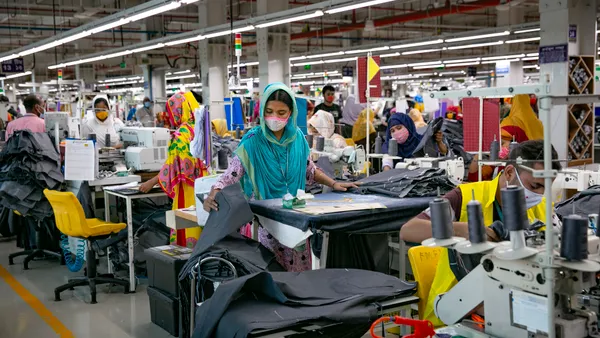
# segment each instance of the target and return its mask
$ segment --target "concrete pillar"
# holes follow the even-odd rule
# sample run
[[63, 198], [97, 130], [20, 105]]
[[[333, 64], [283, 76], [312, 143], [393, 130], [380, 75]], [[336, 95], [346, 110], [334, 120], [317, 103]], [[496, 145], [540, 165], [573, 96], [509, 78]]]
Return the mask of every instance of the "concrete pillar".
[[[263, 28], [257, 29], [257, 45], [259, 64], [260, 91], [262, 92], [269, 83], [276, 82], [282, 82], [290, 86], [290, 81], [289, 52], [290, 48], [289, 29], [289, 24], [285, 24], [269, 28]], [[257, 7], [258, 15], [262, 15], [274, 12], [282, 11], [288, 9], [288, 2], [277, 0], [258, 0]]]
[[513, 85], [523, 85], [523, 61], [514, 62], [502, 61], [497, 61], [496, 64], [496, 87], [504, 87]]
[[[546, 46], [568, 45], [569, 55], [597, 55], [596, 46], [596, 0], [565, 1], [561, 0], [541, 0], [539, 4], [541, 33], [540, 49]], [[568, 95], [568, 78], [569, 74], [568, 59], [564, 62], [544, 63], [540, 56], [540, 82], [550, 81], [551, 87], [551, 95], [556, 96]], [[553, 106], [551, 110], [551, 133], [553, 137], [553, 145], [558, 153], [559, 158], [566, 159], [568, 155], [568, 121], [567, 106]], [[569, 24], [577, 26], [577, 37], [576, 42], [569, 42]]]
[[[229, 59], [227, 46], [230, 41], [231, 37], [227, 37], [205, 40], [199, 41], [199, 59], [203, 98], [204, 104], [210, 105], [211, 119], [218, 119], [225, 118], [225, 112], [224, 105], [220, 103], [212, 103], [216, 101], [223, 101], [224, 97], [228, 95], [227, 76], [228, 78], [227, 65]], [[219, 1], [199, 0], [198, 5], [199, 21], [200, 27], [208, 27], [222, 24], [227, 22], [227, 16], [226, 7]]]
[[153, 100], [156, 98], [162, 98], [166, 97], [166, 84], [165, 75], [166, 71], [161, 69], [152, 69], [151, 76], [151, 90], [150, 99]]

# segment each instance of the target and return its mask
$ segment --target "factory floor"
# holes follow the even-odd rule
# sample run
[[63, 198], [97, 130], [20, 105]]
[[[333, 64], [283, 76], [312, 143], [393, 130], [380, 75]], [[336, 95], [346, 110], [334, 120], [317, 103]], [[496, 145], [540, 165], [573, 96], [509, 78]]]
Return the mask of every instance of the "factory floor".
[[[62, 301], [54, 302], [54, 288], [66, 282], [68, 278], [83, 275], [83, 270], [75, 273], [69, 272], [66, 266], [60, 266], [58, 260], [42, 260], [30, 262], [29, 270], [23, 270], [23, 257], [15, 258], [15, 265], [8, 265], [8, 255], [19, 251], [14, 242], [0, 239], [0, 338], [59, 337], [94, 338], [128, 338], [133, 337], [156, 338], [168, 338], [172, 336], [151, 322], [149, 304], [145, 285], [139, 285], [134, 294], [123, 294], [122, 287], [97, 286], [97, 304], [90, 304], [89, 288], [79, 287], [72, 291], [67, 290], [61, 294]], [[100, 272], [106, 272], [106, 264], [99, 265]], [[367, 334], [363, 337], [371, 337]]]
[[[0, 246], [0, 338], [24, 338], [35, 337], [120, 338], [138, 337], [153, 338], [167, 338], [172, 336], [151, 322], [148, 298], [145, 285], [138, 286], [135, 294], [123, 294], [122, 287], [112, 287], [109, 294], [109, 286], [102, 285], [97, 288], [97, 304], [90, 304], [89, 289], [84, 287], [75, 288], [75, 291], [66, 291], [62, 293], [62, 301], [54, 302], [54, 288], [66, 282], [69, 277], [84, 275], [82, 271], [74, 273], [69, 272], [66, 266], [60, 266], [57, 260], [44, 260], [31, 262], [28, 270], [23, 270], [23, 257], [15, 258], [15, 265], [8, 265], [8, 254], [19, 251], [14, 241], [1, 241]], [[106, 265], [100, 265], [100, 272], [106, 272]]]

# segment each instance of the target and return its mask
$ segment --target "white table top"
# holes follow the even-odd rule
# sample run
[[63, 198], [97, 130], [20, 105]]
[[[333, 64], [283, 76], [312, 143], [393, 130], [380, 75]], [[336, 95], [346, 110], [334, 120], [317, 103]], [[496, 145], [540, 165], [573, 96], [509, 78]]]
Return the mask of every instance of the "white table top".
[[137, 175], [129, 175], [127, 176], [113, 176], [108, 178], [98, 179], [93, 181], [89, 181], [89, 186], [93, 187], [96, 186], [104, 186], [119, 185], [134, 182], [141, 182], [141, 176]]

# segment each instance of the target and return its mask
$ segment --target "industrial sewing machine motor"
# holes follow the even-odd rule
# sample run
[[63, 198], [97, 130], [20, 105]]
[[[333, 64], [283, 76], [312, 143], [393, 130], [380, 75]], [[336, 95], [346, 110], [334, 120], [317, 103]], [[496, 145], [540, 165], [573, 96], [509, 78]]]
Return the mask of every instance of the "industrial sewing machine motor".
[[[488, 243], [480, 202], [472, 200], [467, 207], [468, 217], [469, 240], [453, 237], [453, 225], [448, 201], [440, 198], [430, 204], [431, 210], [433, 238], [424, 241], [423, 245], [444, 247], [457, 251], [457, 264], [461, 264], [464, 254], [482, 254], [480, 264], [471, 271], [447, 292], [437, 296], [434, 303], [436, 316], [457, 333], [465, 337], [496, 337], [527, 338], [546, 337], [549, 325], [554, 325], [556, 337], [569, 338], [599, 337], [597, 314], [584, 304], [578, 301], [583, 290], [593, 289], [596, 285], [596, 274], [600, 269], [598, 250], [600, 239], [594, 234], [588, 237], [588, 220], [572, 214], [564, 219], [560, 241], [560, 255], [555, 251], [552, 256], [553, 283], [546, 281], [544, 246], [539, 245], [541, 236], [525, 241], [524, 231], [529, 225], [523, 188], [511, 186], [501, 190], [505, 227], [510, 231], [510, 242]], [[475, 325], [466, 320], [467, 316], [476, 311], [480, 313], [482, 304], [486, 325]], [[553, 298], [554, 321], [548, 324], [548, 306]]]
[[143, 127], [124, 127], [120, 132], [121, 139], [126, 147], [125, 152], [125, 161], [128, 168], [132, 168], [137, 171], [159, 171], [167, 158], [170, 135], [169, 130], [165, 128]]

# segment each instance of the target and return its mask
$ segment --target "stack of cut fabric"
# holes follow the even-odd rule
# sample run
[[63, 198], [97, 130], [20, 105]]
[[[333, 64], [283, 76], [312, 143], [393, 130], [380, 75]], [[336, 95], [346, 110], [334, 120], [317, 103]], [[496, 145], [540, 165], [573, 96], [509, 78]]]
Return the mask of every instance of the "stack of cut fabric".
[[47, 133], [35, 133], [25, 130], [17, 132], [8, 140], [4, 149], [0, 154], [0, 206], [17, 211], [21, 214], [40, 220], [53, 214], [50, 204], [43, 195], [43, 189], [57, 189], [65, 179], [60, 170], [60, 156]]
[[420, 168], [415, 170], [405, 169], [394, 169], [371, 176], [360, 181], [362, 183], [355, 192], [363, 194], [380, 194], [393, 197], [405, 198], [406, 197], [423, 197], [443, 195], [455, 188], [455, 185], [449, 180], [444, 169], [434, 168]]

